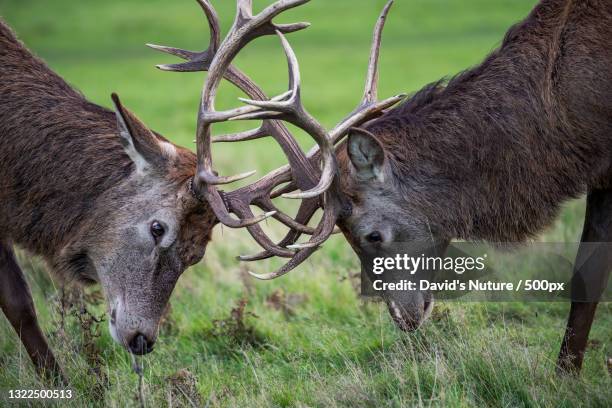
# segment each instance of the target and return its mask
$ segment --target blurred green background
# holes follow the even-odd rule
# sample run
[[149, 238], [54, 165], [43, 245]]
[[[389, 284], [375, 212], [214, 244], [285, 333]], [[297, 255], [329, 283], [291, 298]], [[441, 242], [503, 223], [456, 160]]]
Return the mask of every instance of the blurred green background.
[[[335, 236], [305, 264], [287, 276], [274, 282], [257, 282], [246, 276], [246, 267], [233, 259], [236, 254], [257, 250], [245, 232], [218, 227], [202, 263], [184, 273], [175, 292], [155, 352], [145, 359], [144, 395], [147, 406], [437, 406], [606, 406], [612, 396], [609, 363], [612, 321], [608, 304], [601, 304], [594, 326], [582, 378], [556, 378], [554, 367], [569, 305], [558, 303], [502, 304], [438, 304], [431, 322], [415, 334], [401, 334], [394, 327], [383, 304], [361, 302], [356, 293], [358, 262], [341, 236]], [[108, 107], [113, 90], [147, 124], [180, 145], [193, 148], [197, 104], [205, 73], [163, 73], [153, 65], [179, 61], [146, 48], [146, 42], [197, 50], [207, 47], [208, 33], [204, 17], [194, 0], [125, 0], [0, 0], [0, 16], [13, 27], [25, 44], [92, 101]], [[473, 66], [499, 45], [507, 28], [528, 14], [535, 2], [531, 0], [396, 0], [385, 30], [381, 56], [380, 97], [417, 90], [425, 84]], [[77, 406], [138, 406], [137, 379], [128, 356], [110, 340], [104, 319], [104, 307], [94, 289], [82, 296], [47, 278], [40, 260], [21, 253], [21, 264], [27, 269], [43, 326], [78, 395], [70, 404]], [[301, 63], [304, 105], [329, 128], [353, 108], [361, 96], [372, 28], [384, 0], [315, 0], [278, 18], [277, 22], [310, 21], [313, 26], [289, 37]], [[255, 41], [239, 55], [236, 62], [272, 96], [287, 89], [286, 63], [277, 39], [272, 37]], [[261, 174], [285, 163], [279, 148], [269, 139], [235, 145], [215, 146], [215, 167], [224, 175], [257, 168]], [[0, 401], [8, 402], [5, 389], [42, 387], [9, 324], [0, 317]], [[582, 199], [566, 205], [557, 223], [543, 235], [547, 241], [578, 241], [584, 209]], [[234, 18], [234, 1], [213, 1], [226, 31]], [[240, 93], [225, 83], [218, 97], [220, 108], [237, 107]], [[280, 264], [275, 259], [248, 266], [259, 273]], [[244, 124], [218, 125], [217, 133], [244, 128]], [[305, 149], [312, 144], [304, 135], [298, 135]], [[256, 10], [271, 2], [255, 0]], [[281, 230], [270, 225], [271, 232], [280, 237]]]

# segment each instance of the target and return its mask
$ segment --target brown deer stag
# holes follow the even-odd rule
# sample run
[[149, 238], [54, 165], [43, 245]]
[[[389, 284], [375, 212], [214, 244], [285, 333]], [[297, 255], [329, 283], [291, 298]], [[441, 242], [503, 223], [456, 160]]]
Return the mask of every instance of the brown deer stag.
[[[480, 64], [447, 81], [430, 84], [400, 105], [358, 129], [348, 130], [364, 121], [352, 115], [328, 132], [309, 115], [300, 101], [300, 78], [295, 56], [283, 35], [279, 34], [288, 59], [290, 71], [290, 91], [268, 101], [259, 101], [263, 95], [253, 92], [252, 99], [242, 99], [248, 106], [220, 115], [212, 109], [217, 84], [224, 70], [232, 76], [230, 61], [250, 36], [237, 29], [225, 40], [234, 45], [224, 53], [225, 60], [210, 71], [212, 85], [205, 87], [201, 115], [210, 122], [228, 119], [265, 119], [262, 126], [252, 131], [220, 137], [217, 141], [237, 141], [272, 135], [286, 151], [290, 163], [250, 185], [223, 195], [226, 211], [245, 219], [251, 217], [249, 205], [257, 205], [268, 211], [274, 209], [270, 200], [281, 195], [303, 200], [295, 219], [283, 221], [293, 229], [277, 245], [264, 235], [258, 224], [247, 227], [264, 252], [240, 258], [249, 261], [275, 256], [291, 258], [279, 271], [256, 277], [268, 280], [283, 275], [304, 261], [330, 236], [336, 222], [360, 258], [368, 246], [383, 250], [394, 242], [429, 242], [441, 254], [452, 239], [520, 242], [534, 236], [553, 221], [562, 202], [587, 193], [587, 209], [582, 242], [612, 242], [612, 2], [600, 0], [542, 0], [525, 20], [510, 28], [501, 46]], [[597, 303], [573, 301], [558, 364], [560, 371], [579, 371]], [[434, 301], [428, 292], [392, 292], [384, 294], [394, 321], [404, 330], [415, 330], [430, 312]], [[376, 65], [381, 31], [389, 4], [377, 25], [364, 98], [355, 115], [368, 110], [379, 113], [381, 105], [376, 103]], [[288, 121], [310, 133], [319, 145], [307, 155], [293, 149], [295, 142], [270, 127], [271, 119]], [[587, 269], [604, 288], [612, 261], [610, 252], [590, 254], [581, 246], [576, 273]], [[156, 47], [190, 61], [180, 65], [160, 67], [169, 70], [208, 70], [207, 61], [198, 54], [170, 48]], [[323, 207], [323, 218], [313, 232], [305, 226], [318, 208]], [[199, 141], [201, 149], [210, 149], [210, 127], [202, 126]], [[219, 195], [210, 182], [205, 192], [208, 200]], [[294, 244], [302, 233], [313, 234], [308, 243]], [[217, 181], [208, 164], [203, 181]], [[339, 144], [335, 156], [331, 147], [349, 132], [348, 140]], [[218, 214], [223, 223], [230, 217]], [[315, 180], [322, 162], [321, 176]], [[393, 99], [382, 103], [387, 108]]]
[[[163, 68], [184, 71], [209, 70], [200, 105], [197, 128], [197, 155], [172, 143], [148, 128], [123, 106], [114, 94], [115, 113], [89, 102], [24, 47], [0, 19], [0, 249], [0, 306], [17, 333], [38, 370], [63, 380], [63, 375], [38, 324], [33, 302], [26, 280], [16, 261], [13, 247], [18, 246], [45, 259], [55, 274], [65, 280], [85, 283], [100, 282], [108, 304], [111, 335], [134, 355], [152, 351], [161, 314], [181, 273], [202, 258], [213, 228], [219, 220], [233, 228], [254, 228], [255, 224], [270, 216], [303, 233], [318, 233], [276, 210], [267, 195], [248, 187], [246, 194], [267, 212], [255, 217], [247, 205], [240, 209], [241, 220], [231, 217], [224, 204], [233, 197], [217, 191], [215, 186], [240, 179], [252, 173], [231, 177], [218, 177], [212, 169], [210, 150], [210, 128], [212, 123], [256, 111], [251, 106], [226, 112], [214, 112], [214, 95], [223, 76], [254, 99], [267, 99], [262, 92], [246, 75], [228, 64], [239, 49], [258, 37], [292, 32], [308, 27], [306, 23], [276, 25], [271, 20], [282, 12], [307, 2], [303, 0], [280, 0], [253, 16], [251, 0], [238, 0], [235, 23], [226, 39], [221, 41], [217, 14], [208, 0], [196, 0], [210, 23], [211, 41], [207, 51], [195, 53], [164, 47], [157, 47], [191, 61]], [[282, 143], [303, 189], [316, 184], [316, 172], [282, 122], [269, 119], [252, 136], [270, 132]], [[336, 168], [333, 146], [327, 139], [326, 131], [312, 119], [309, 124], [317, 140], [325, 147], [326, 171], [317, 188], [309, 193], [317, 207], [319, 194], [327, 188]], [[342, 129], [359, 124], [400, 99], [396, 98], [380, 104], [367, 104], [356, 111]], [[326, 230], [334, 225], [335, 220], [328, 220]], [[290, 180], [290, 175], [282, 174], [281, 179]], [[289, 250], [283, 248], [279, 254], [289, 254]], [[258, 237], [266, 238], [257, 227]]]
[[16, 261], [13, 247], [17, 246], [43, 257], [55, 274], [66, 281], [101, 282], [108, 305], [113, 338], [133, 353], [142, 354], [151, 351], [157, 335], [158, 322], [178, 278], [185, 269], [201, 259], [216, 219], [208, 204], [198, 201], [189, 190], [190, 182], [196, 171], [196, 156], [148, 129], [113, 96], [116, 113], [89, 102], [24, 47], [6, 25], [0, 20], [0, 186], [0, 306], [17, 333], [38, 370], [61, 380], [61, 371], [38, 324], [33, 302], [26, 280]]

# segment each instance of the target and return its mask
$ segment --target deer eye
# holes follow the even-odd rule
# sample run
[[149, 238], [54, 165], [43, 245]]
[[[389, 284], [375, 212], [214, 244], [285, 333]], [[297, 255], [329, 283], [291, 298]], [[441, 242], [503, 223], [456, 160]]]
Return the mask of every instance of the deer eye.
[[153, 221], [150, 227], [150, 231], [153, 237], [157, 239], [161, 237], [165, 233], [165, 229], [161, 223], [157, 221]]
[[376, 231], [372, 232], [366, 236], [366, 240], [370, 243], [377, 243], [382, 242], [383, 238], [381, 233], [379, 231]]

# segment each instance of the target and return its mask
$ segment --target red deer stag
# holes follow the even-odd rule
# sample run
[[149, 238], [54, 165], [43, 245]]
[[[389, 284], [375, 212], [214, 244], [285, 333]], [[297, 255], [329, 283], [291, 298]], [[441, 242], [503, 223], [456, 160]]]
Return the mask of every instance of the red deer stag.
[[13, 247], [17, 246], [43, 257], [55, 274], [65, 280], [85, 283], [100, 282], [107, 301], [113, 338], [133, 353], [144, 354], [151, 350], [156, 339], [158, 322], [178, 278], [185, 269], [201, 259], [216, 219], [209, 205], [196, 199], [190, 191], [190, 183], [196, 171], [196, 155], [173, 144], [150, 130], [122, 105], [114, 94], [115, 113], [89, 102], [24, 47], [6, 25], [0, 20], [0, 199], [0, 305], [39, 371], [62, 380], [61, 371], [38, 324], [33, 302], [26, 280], [15, 258]]
[[[88, 283], [100, 282], [108, 304], [112, 337], [134, 354], [150, 353], [156, 339], [159, 319], [178, 278], [185, 269], [202, 259], [213, 228], [219, 220], [230, 227], [255, 229], [262, 240], [266, 238], [255, 224], [272, 215], [292, 229], [320, 237], [319, 231], [302, 225], [274, 208], [267, 195], [249, 187], [244, 194], [267, 212], [255, 217], [246, 205], [240, 209], [241, 220], [231, 217], [224, 204], [234, 196], [222, 194], [215, 186], [238, 180], [251, 174], [219, 178], [212, 169], [210, 146], [210, 128], [213, 123], [254, 112], [257, 108], [247, 107], [225, 112], [214, 112], [214, 95], [223, 76], [252, 98], [265, 99], [263, 92], [243, 73], [229, 64], [239, 49], [258, 37], [293, 32], [307, 27], [308, 23], [274, 24], [271, 20], [284, 11], [303, 4], [308, 0], [279, 0], [254, 16], [250, 0], [238, 0], [235, 23], [226, 39], [221, 41], [217, 15], [208, 0], [197, 0], [210, 23], [211, 41], [207, 51], [195, 53], [163, 47], [157, 47], [191, 61], [163, 68], [183, 71], [210, 70], [202, 95], [197, 126], [197, 154], [175, 145], [149, 129], [122, 105], [114, 94], [115, 113], [89, 102], [24, 47], [0, 19], [0, 249], [0, 306], [17, 333], [38, 370], [61, 380], [63, 376], [39, 326], [27, 282], [15, 258], [13, 247], [18, 246], [45, 259], [55, 274], [66, 280]], [[316, 172], [282, 122], [269, 119], [252, 137], [268, 132], [283, 144], [301, 188], [305, 190], [316, 185], [308, 194], [317, 208], [319, 195], [328, 188], [336, 169], [334, 151], [324, 129], [308, 116], [308, 128], [325, 150], [326, 171], [317, 184]], [[368, 103], [358, 109], [337, 133], [359, 124], [400, 99], [394, 98], [383, 103]], [[332, 230], [336, 219], [326, 219], [324, 234]], [[291, 251], [279, 247], [278, 255], [287, 255]], [[281, 174], [280, 179], [290, 180], [290, 174]], [[276, 100], [285, 101], [289, 93]]]
[[[281, 270], [257, 277], [268, 280], [283, 275], [304, 261], [329, 237], [336, 222], [363, 262], [364, 247], [376, 247], [382, 252], [394, 242], [429, 242], [441, 254], [452, 239], [520, 242], [534, 236], [553, 221], [562, 202], [587, 193], [587, 207], [582, 242], [612, 242], [612, 10], [612, 2], [598, 0], [542, 0], [527, 18], [509, 29], [501, 46], [478, 65], [445, 82], [430, 84], [396, 108], [386, 110], [383, 115], [350, 132], [349, 128], [363, 122], [351, 116], [327, 133], [300, 103], [300, 78], [295, 56], [283, 35], [278, 33], [288, 58], [290, 71], [290, 91], [266, 102], [258, 92], [243, 100], [248, 106], [222, 115], [211, 111], [217, 82], [205, 89], [201, 113], [211, 121], [230, 119], [265, 119], [262, 126], [252, 131], [221, 137], [217, 141], [241, 141], [272, 134], [288, 154], [290, 163], [250, 185], [223, 195], [227, 211], [245, 219], [251, 216], [250, 203], [272, 211], [271, 199], [280, 196], [303, 199], [294, 221], [284, 219], [286, 225], [296, 224], [280, 243], [273, 243], [256, 224], [247, 228], [264, 252], [240, 258], [249, 261], [278, 256], [291, 259]], [[558, 363], [560, 371], [579, 371], [597, 303], [573, 301]], [[415, 330], [432, 309], [433, 301], [429, 292], [386, 292], [385, 297], [394, 321], [404, 330]], [[293, 149], [295, 142], [270, 129], [270, 119], [289, 121], [313, 135], [319, 146], [307, 155]], [[576, 274], [590, 268], [601, 287], [605, 287], [612, 260], [608, 251], [590, 255], [583, 247], [579, 250]], [[387, 6], [377, 27], [364, 99], [356, 113], [376, 106], [376, 59]], [[160, 48], [189, 61], [181, 65], [160, 67], [172, 70], [207, 70], [207, 61], [196, 54], [174, 49]], [[232, 50], [210, 75], [219, 80], [224, 68], [231, 77], [229, 61], [246, 41], [236, 30]], [[323, 208], [323, 218], [313, 232], [305, 226], [319, 206]], [[205, 126], [199, 142], [210, 146], [209, 128]], [[311, 240], [302, 244], [294, 243], [302, 233], [312, 233]], [[348, 140], [338, 144], [335, 157], [331, 148], [348, 132]], [[209, 182], [206, 198], [219, 195]], [[322, 162], [322, 170], [318, 185], [313, 177]], [[217, 181], [209, 170], [203, 180]]]

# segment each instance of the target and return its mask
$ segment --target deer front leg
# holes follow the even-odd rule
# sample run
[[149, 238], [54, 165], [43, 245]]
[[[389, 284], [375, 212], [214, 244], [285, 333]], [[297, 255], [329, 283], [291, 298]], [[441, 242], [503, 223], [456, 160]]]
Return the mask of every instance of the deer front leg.
[[581, 242], [576, 259], [573, 278], [571, 283], [572, 301], [568, 322], [557, 364], [558, 372], [563, 373], [578, 373], [581, 368], [590, 330], [601, 293], [605, 290], [612, 263], [612, 190], [592, 190], [587, 197], [587, 206]]
[[56, 361], [38, 324], [37, 318], [32, 297], [26, 280], [16, 261], [12, 247], [7, 243], [0, 240], [0, 305], [4, 313], [19, 336], [26, 350], [40, 374], [60, 383], [67, 384], [60, 367]]

